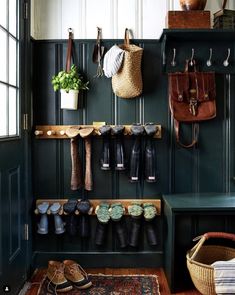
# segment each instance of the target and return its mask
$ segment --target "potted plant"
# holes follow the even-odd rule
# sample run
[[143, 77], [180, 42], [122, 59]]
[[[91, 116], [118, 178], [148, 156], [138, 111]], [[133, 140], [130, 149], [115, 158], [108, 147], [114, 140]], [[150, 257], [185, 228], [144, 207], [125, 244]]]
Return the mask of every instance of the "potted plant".
[[61, 94], [61, 108], [63, 109], [67, 109], [76, 110], [77, 108], [78, 98], [78, 94], [80, 90], [88, 90], [88, 83], [90, 82], [85, 82], [84, 83], [83, 78], [78, 72], [78, 68], [74, 65], [72, 65], [70, 70], [67, 72], [63, 70], [58, 73], [58, 74], [53, 76], [52, 79], [52, 83], [54, 90], [55, 91], [56, 91], [60, 90]]

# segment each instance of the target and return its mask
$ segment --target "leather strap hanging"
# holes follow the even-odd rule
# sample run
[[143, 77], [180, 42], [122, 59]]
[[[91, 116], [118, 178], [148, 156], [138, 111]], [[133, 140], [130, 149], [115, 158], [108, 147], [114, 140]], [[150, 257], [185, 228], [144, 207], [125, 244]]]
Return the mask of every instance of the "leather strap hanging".
[[69, 34], [68, 40], [66, 60], [66, 72], [69, 72], [71, 68], [72, 51], [73, 39], [73, 31], [70, 27], [68, 30]]
[[189, 144], [183, 144], [180, 140], [180, 122], [174, 119], [174, 126], [176, 141], [179, 145], [185, 148], [190, 148], [197, 144], [198, 140], [199, 132], [199, 124], [197, 123], [193, 123], [192, 129], [193, 127], [192, 142]]
[[227, 2], [227, 0], [223, 0], [222, 5], [222, 9], [225, 9]]

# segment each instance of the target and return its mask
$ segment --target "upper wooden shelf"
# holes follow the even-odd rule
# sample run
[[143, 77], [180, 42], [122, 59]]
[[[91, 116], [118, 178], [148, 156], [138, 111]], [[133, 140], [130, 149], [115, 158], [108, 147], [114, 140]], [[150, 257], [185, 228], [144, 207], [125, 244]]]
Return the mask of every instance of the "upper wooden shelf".
[[[80, 129], [93, 127], [94, 129], [93, 133], [91, 134], [94, 135], [99, 136], [100, 135], [99, 131], [100, 125], [37, 125], [35, 129], [34, 133], [37, 139], [69, 139], [65, 132], [70, 127], [74, 127]], [[161, 125], [156, 125], [157, 127], [157, 131], [155, 135], [154, 134], [154, 138], [160, 139], [162, 136], [162, 129]], [[131, 135], [131, 125], [122, 125], [125, 127], [124, 131], [124, 135]], [[109, 125], [112, 127], [115, 125]]]
[[235, 39], [235, 30], [229, 29], [164, 29], [160, 37], [160, 41], [163, 41], [165, 37], [166, 38], [175, 39], [185, 41], [191, 41], [195, 40], [206, 41], [214, 41], [218, 42], [223, 41], [234, 41]]

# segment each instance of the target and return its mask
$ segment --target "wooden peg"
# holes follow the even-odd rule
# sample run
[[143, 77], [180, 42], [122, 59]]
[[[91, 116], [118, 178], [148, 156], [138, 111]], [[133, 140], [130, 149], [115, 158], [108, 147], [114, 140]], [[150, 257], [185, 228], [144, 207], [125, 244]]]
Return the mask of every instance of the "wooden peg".
[[61, 136], [65, 135], [65, 131], [64, 130], [60, 130], [59, 133]]
[[47, 133], [48, 136], [55, 135], [57, 133], [53, 130], [48, 130]]
[[34, 212], [37, 216], [39, 214], [39, 210], [37, 209], [35, 209]]
[[42, 135], [43, 135], [43, 131], [39, 130], [35, 130], [34, 134], [37, 136]]

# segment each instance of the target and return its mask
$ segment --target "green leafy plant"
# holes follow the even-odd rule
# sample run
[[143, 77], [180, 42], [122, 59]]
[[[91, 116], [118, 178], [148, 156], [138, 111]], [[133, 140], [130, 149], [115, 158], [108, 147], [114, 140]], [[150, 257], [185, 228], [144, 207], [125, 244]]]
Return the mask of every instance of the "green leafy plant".
[[69, 90], [86, 90], [90, 89], [88, 87], [89, 82], [85, 82], [84, 83], [83, 78], [78, 72], [78, 70], [76, 66], [74, 65], [72, 65], [70, 71], [68, 72], [64, 71], [64, 70], [59, 72], [58, 74], [53, 76], [51, 81], [54, 89], [54, 91], [59, 91], [57, 90], [63, 89], [67, 92], [69, 92]]

